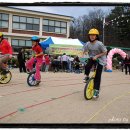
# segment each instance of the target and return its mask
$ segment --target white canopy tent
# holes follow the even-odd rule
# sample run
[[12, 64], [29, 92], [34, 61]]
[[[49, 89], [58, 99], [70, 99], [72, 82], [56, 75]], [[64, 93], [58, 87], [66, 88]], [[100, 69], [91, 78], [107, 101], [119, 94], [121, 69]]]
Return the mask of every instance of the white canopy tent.
[[83, 46], [83, 45], [80, 40], [79, 42], [79, 39], [69, 39], [63, 38], [51, 37], [54, 43], [54, 44], [58, 44], [69, 45], [74, 45]]
[[84, 43], [82, 42], [78, 39], [72, 39], [62, 38], [54, 37], [50, 37], [45, 40], [41, 42], [40, 43], [43, 48], [45, 48], [49, 47], [50, 44], [54, 44], [67, 45], [81, 46], [83, 46]]

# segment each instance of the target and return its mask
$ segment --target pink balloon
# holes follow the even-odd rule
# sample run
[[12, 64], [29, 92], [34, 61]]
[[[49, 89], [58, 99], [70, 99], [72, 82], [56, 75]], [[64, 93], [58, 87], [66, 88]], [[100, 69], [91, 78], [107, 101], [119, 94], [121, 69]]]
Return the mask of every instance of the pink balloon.
[[113, 55], [117, 53], [118, 54], [120, 54], [124, 59], [126, 57], [126, 53], [122, 50], [117, 48], [115, 48], [111, 50], [110, 51], [107, 56], [107, 70], [112, 70], [112, 59]]

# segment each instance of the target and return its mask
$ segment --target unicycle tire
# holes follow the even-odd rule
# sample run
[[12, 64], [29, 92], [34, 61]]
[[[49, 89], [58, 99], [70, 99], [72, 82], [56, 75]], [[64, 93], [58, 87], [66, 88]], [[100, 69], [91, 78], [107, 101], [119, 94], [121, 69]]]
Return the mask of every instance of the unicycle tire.
[[27, 84], [30, 86], [37, 86], [38, 85], [35, 79], [34, 78], [35, 73], [30, 73], [28, 76], [27, 80]]
[[84, 98], [87, 100], [89, 100], [93, 98], [94, 90], [94, 78], [90, 78], [86, 83], [84, 90]]
[[0, 75], [0, 84], [5, 84], [9, 83], [12, 78], [12, 74], [9, 70], [5, 75], [1, 74]]

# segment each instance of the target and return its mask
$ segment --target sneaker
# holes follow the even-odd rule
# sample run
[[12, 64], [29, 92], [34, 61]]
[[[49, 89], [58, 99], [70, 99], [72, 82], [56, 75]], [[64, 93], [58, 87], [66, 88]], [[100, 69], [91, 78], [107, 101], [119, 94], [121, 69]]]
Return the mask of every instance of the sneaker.
[[39, 84], [41, 81], [40, 80], [36, 80], [36, 84]]
[[10, 71], [3, 69], [5, 70], [2, 70], [1, 74], [4, 75], [5, 75]]
[[93, 98], [98, 98], [99, 96], [99, 90], [96, 90], [95, 88]]
[[87, 82], [89, 79], [90, 78], [86, 76], [84, 79], [84, 82]]

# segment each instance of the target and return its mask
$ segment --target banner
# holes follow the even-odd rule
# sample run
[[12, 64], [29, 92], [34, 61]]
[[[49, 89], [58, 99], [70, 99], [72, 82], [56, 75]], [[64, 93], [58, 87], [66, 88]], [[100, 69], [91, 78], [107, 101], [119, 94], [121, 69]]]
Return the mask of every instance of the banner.
[[54, 55], [58, 54], [63, 55], [61, 54], [66, 53], [66, 55], [79, 55], [77, 56], [81, 57], [83, 52], [82, 53], [82, 48], [84, 47], [81, 46], [67, 45], [54, 44], [51, 44], [49, 49], [49, 53], [52, 54], [56, 54]]

